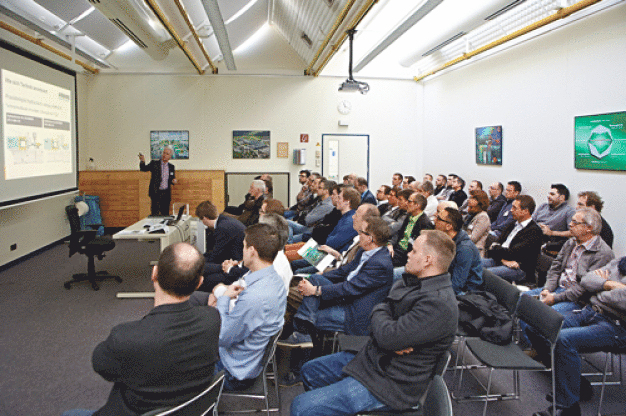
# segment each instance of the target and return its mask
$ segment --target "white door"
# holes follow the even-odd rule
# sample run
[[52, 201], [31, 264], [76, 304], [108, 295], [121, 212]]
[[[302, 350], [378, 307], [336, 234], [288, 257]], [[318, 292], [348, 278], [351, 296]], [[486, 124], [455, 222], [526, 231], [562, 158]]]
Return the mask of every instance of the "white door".
[[352, 172], [369, 180], [369, 135], [333, 134], [324, 134], [322, 137], [322, 175], [341, 184], [344, 176]]

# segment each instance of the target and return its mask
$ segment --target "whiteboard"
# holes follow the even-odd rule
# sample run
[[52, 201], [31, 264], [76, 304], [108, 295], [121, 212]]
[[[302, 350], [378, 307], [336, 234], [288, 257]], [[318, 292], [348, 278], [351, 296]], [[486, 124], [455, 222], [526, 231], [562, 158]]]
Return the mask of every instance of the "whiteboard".
[[322, 175], [338, 183], [342, 183], [343, 176], [352, 173], [365, 178], [369, 181], [369, 135], [347, 134], [322, 134]]

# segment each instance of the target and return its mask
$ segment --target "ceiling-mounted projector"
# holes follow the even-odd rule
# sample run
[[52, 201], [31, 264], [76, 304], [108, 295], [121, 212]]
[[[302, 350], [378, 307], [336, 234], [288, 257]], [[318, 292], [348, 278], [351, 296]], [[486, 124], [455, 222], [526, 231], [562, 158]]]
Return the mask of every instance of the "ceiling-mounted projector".
[[358, 91], [362, 94], [366, 94], [369, 90], [369, 85], [365, 82], [356, 81], [353, 77], [352, 73], [353, 43], [353, 38], [356, 31], [355, 29], [351, 29], [347, 31], [349, 38], [349, 76], [347, 80], [342, 83], [339, 87], [338, 91], [353, 92]]

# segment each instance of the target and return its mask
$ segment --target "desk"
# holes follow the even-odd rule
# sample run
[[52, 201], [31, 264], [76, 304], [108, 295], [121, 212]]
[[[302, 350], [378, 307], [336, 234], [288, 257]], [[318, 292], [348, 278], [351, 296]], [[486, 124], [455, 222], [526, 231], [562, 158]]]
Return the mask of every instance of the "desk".
[[[123, 239], [147, 241], [153, 241], [160, 240], [160, 250], [161, 252], [169, 245], [182, 241], [190, 241], [190, 231], [191, 217], [186, 215], [175, 225], [167, 226], [167, 232], [150, 234], [144, 226], [151, 225], [159, 220], [152, 218], [146, 218], [141, 220], [119, 232], [113, 235], [113, 239], [119, 240]], [[118, 292], [116, 298], [149, 298], [154, 297], [154, 292]]]
[[156, 223], [158, 219], [150, 218], [146, 218], [141, 220], [119, 232], [113, 235], [113, 239], [126, 239], [152, 241], [160, 240], [160, 251], [162, 251], [168, 246], [174, 243], [182, 241], [188, 242], [190, 238], [190, 229], [191, 217], [186, 215], [175, 225], [167, 226], [167, 232], [150, 234], [144, 226]]

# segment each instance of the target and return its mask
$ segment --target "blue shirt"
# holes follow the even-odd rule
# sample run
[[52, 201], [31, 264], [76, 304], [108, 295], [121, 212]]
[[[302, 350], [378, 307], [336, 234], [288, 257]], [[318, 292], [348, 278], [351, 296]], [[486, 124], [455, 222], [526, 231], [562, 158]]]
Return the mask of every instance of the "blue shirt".
[[349, 246], [354, 238], [357, 234], [353, 227], [353, 217], [355, 213], [355, 210], [351, 210], [342, 215], [342, 216], [337, 224], [326, 240], [326, 245], [340, 252], [345, 251]]
[[217, 300], [217, 306], [221, 319], [221, 327], [219, 341], [219, 353], [221, 361], [228, 372], [238, 380], [255, 378], [262, 370], [262, 360], [265, 349], [271, 336], [275, 335], [282, 327], [284, 323], [284, 315], [286, 307], [287, 291], [283, 282], [272, 265], [245, 276], [246, 288], [240, 293], [232, 311], [229, 311], [229, 296], [220, 296]]

